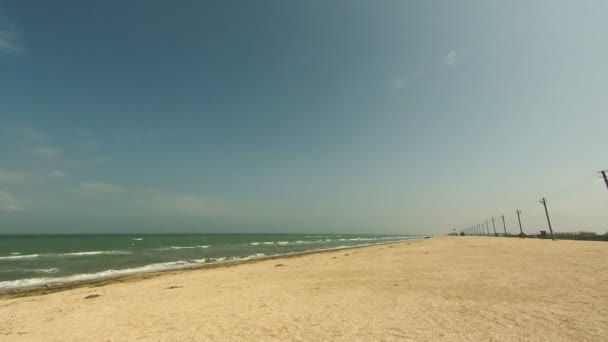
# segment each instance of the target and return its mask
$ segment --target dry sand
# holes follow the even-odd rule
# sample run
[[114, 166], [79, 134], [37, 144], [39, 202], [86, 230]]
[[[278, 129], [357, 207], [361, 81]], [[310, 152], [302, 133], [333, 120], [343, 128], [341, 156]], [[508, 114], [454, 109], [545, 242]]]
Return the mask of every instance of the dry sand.
[[181, 272], [137, 281], [83, 287], [49, 294], [18, 297], [3, 296], [0, 300], [0, 341], [269, 341], [383, 341], [608, 341], [608, 243], [472, 237], [443, 237], [425, 240], [306, 255], [294, 258], [261, 261], [230, 267]]

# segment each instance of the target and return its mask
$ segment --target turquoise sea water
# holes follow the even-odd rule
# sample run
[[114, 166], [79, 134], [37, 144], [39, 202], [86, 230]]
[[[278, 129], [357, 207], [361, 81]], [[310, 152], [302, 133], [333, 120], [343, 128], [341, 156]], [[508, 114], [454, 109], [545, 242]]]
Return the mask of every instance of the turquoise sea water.
[[186, 267], [197, 265], [248, 259], [298, 252], [389, 242], [417, 238], [412, 236], [362, 235], [274, 234], [174, 234], [170, 235], [42, 235], [0, 236], [0, 291], [23, 287], [78, 281], [136, 273]]

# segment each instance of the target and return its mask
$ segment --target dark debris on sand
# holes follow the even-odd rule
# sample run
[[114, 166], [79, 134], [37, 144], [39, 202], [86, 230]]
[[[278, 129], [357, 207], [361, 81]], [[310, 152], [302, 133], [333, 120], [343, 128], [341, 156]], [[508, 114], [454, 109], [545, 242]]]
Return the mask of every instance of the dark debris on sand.
[[93, 294], [89, 295], [83, 298], [86, 299], [90, 299], [102, 296], [99, 294]]

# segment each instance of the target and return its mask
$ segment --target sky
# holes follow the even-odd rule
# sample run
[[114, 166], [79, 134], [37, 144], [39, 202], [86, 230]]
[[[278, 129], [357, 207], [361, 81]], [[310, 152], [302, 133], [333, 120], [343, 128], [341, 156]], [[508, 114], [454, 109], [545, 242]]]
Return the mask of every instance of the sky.
[[596, 172], [608, 168], [608, 151], [606, 147], [608, 58], [607, 1], [388, 1], [337, 0], [333, 1], [156, 1], [0, 0], [0, 233], [240, 232], [442, 234], [505, 215], [508, 231], [517, 232], [515, 211], [520, 208], [525, 232], [547, 229], [540, 197], [546, 197], [554, 230], [608, 232], [608, 190]]

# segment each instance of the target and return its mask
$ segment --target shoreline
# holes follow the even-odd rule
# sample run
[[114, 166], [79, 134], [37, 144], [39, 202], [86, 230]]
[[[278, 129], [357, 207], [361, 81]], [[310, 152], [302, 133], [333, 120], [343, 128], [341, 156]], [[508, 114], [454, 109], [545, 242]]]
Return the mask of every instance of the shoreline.
[[602, 242], [443, 236], [431, 238], [277, 256], [254, 260], [124, 277], [96, 282], [4, 295], [0, 300], [0, 340], [15, 341], [151, 341], [499, 341], [608, 341], [608, 247]]
[[342, 250], [348, 250], [390, 244], [398, 244], [428, 239], [433, 236], [421, 236], [398, 241], [382, 242], [358, 245], [354, 246], [344, 246], [329, 248], [270, 255], [234, 260], [228, 260], [219, 262], [194, 264], [160, 270], [144, 271], [99, 277], [90, 279], [61, 282], [46, 284], [34, 285], [4, 289], [0, 289], [0, 300], [7, 299], [43, 295], [85, 287], [99, 287], [116, 283], [129, 283], [154, 278], [165, 275], [169, 275], [200, 270], [204, 270], [228, 267], [279, 259], [289, 259], [314, 254], [318, 254]]

